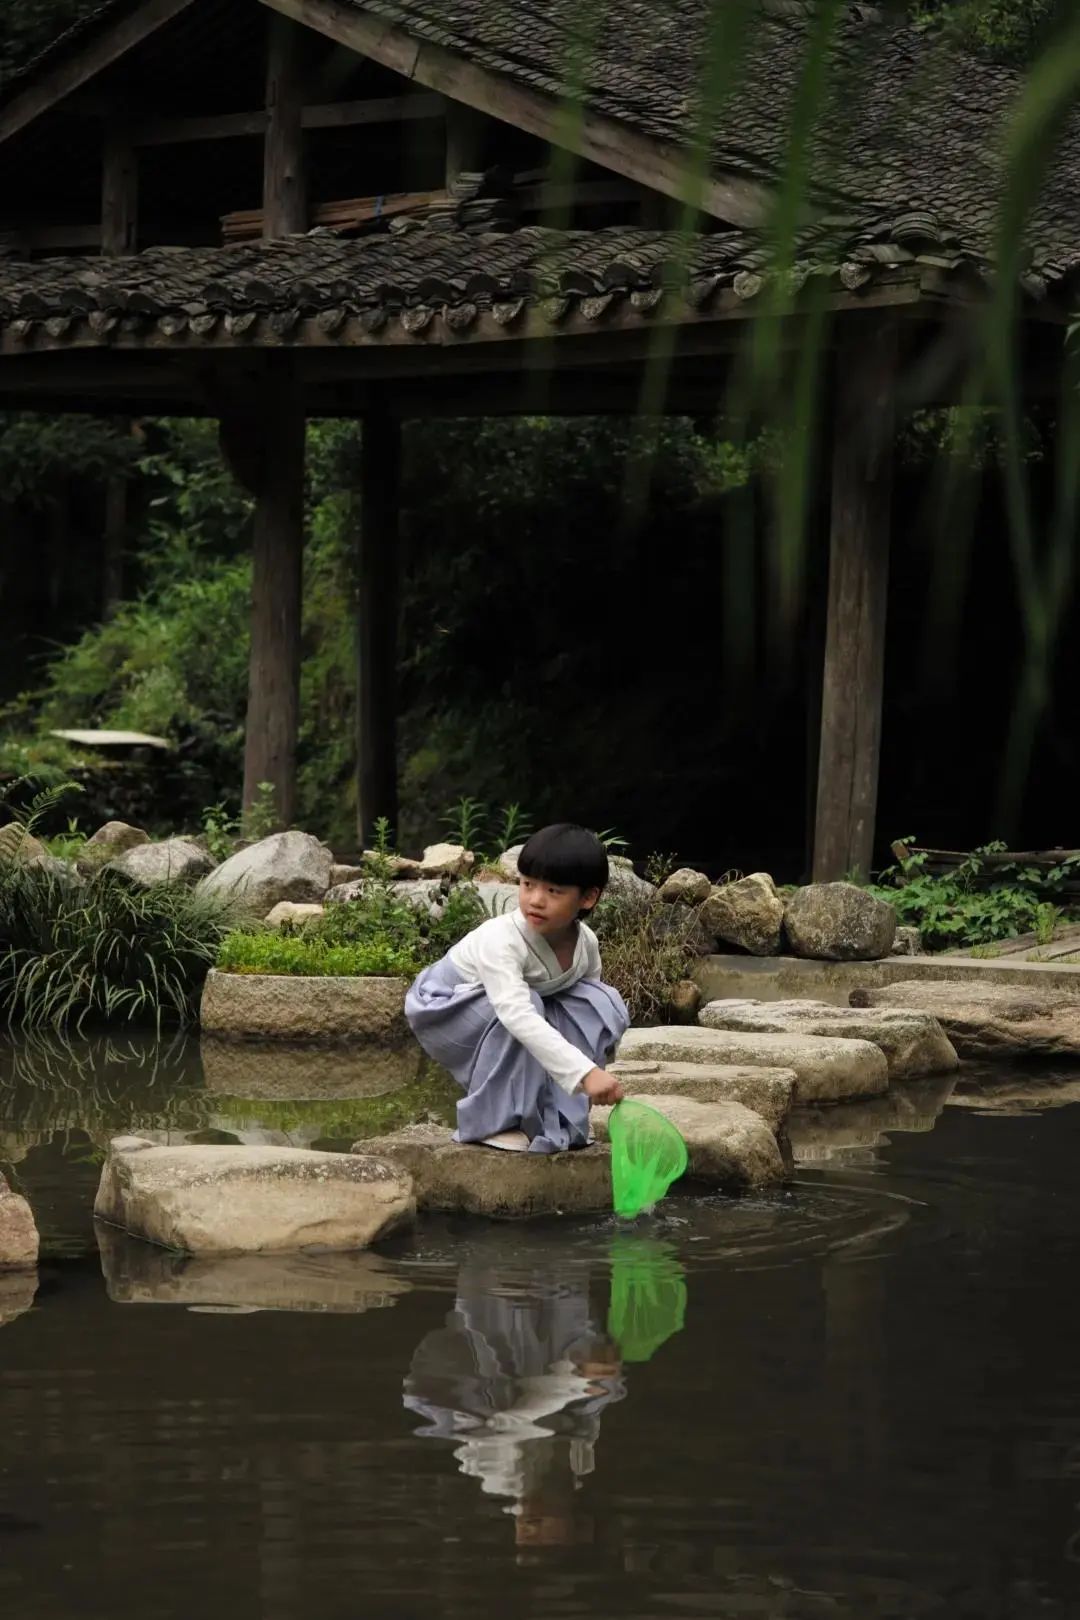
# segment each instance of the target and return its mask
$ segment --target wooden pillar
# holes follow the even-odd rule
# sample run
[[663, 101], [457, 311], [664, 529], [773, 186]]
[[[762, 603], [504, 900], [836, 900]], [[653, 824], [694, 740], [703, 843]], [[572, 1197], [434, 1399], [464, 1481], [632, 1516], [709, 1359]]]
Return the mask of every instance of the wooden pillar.
[[472, 108], [448, 99], [445, 112], [446, 144], [445, 183], [448, 191], [463, 173], [476, 172], [482, 167], [485, 142], [485, 121], [482, 115]]
[[[121, 126], [106, 130], [103, 147], [101, 221], [101, 253], [106, 256], [122, 256], [135, 253], [138, 248], [138, 158], [126, 131]], [[108, 619], [115, 610], [123, 595], [123, 571], [128, 515], [128, 485], [126, 479], [113, 475], [106, 483], [101, 606], [103, 618]]]
[[360, 519], [357, 543], [357, 828], [361, 848], [369, 846], [376, 819], [384, 815], [397, 828], [397, 637], [399, 606], [399, 537], [401, 438], [400, 422], [384, 414], [369, 413], [363, 421]]
[[104, 139], [102, 173], [101, 252], [109, 256], [119, 256], [137, 252], [138, 211], [138, 173], [137, 154], [123, 128], [114, 128], [107, 131]]
[[283, 15], [274, 14], [269, 17], [266, 82], [266, 109], [268, 120], [264, 146], [263, 237], [272, 238], [303, 232], [309, 227], [302, 119], [304, 102], [306, 45], [304, 30]]
[[297, 738], [299, 728], [304, 507], [305, 419], [296, 383], [290, 373], [272, 377], [253, 406], [249, 434], [258, 435], [258, 464], [254, 477], [256, 502], [254, 522], [250, 667], [245, 742], [243, 805], [247, 808], [257, 800], [262, 783], [272, 785], [277, 824], [288, 827], [295, 815]]
[[816, 882], [833, 881], [852, 875], [869, 876], [874, 843], [879, 771], [890, 538], [893, 440], [895, 427], [896, 332], [892, 324], [868, 315], [841, 321], [836, 362], [829, 575], [813, 874]]

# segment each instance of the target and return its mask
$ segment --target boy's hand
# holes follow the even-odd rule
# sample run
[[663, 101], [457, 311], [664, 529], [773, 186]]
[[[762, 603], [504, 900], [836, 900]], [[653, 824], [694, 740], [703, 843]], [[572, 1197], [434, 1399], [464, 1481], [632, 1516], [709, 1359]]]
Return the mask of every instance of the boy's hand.
[[599, 1068], [594, 1068], [583, 1079], [582, 1088], [590, 1100], [590, 1105], [599, 1104], [604, 1106], [613, 1105], [621, 1101], [624, 1096], [624, 1091], [617, 1077]]

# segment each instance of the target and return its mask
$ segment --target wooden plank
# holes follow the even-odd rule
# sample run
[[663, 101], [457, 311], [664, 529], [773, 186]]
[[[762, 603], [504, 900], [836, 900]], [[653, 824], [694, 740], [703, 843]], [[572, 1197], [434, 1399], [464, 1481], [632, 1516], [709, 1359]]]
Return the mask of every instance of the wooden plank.
[[376, 820], [383, 815], [397, 829], [397, 688], [401, 434], [400, 423], [382, 411], [371, 411], [362, 419], [361, 506], [356, 545], [357, 619], [357, 827], [360, 848], [370, 846]]
[[0, 143], [8, 139], [130, 51], [148, 37], [194, 4], [196, 0], [146, 0], [145, 4], [110, 27], [92, 34], [82, 46], [51, 68], [46, 65], [0, 113]]
[[123, 256], [137, 251], [138, 225], [138, 164], [137, 155], [125, 130], [115, 127], [106, 131], [103, 148], [102, 179], [102, 204], [100, 238], [101, 253], [111, 256]]
[[[587, 110], [580, 119], [565, 120], [557, 99], [512, 82], [444, 48], [413, 37], [402, 30], [334, 0], [261, 0], [262, 4], [444, 96], [559, 146], [570, 134], [579, 156], [652, 189], [683, 200], [687, 190], [687, 157], [679, 148], [642, 136], [615, 120]], [[703, 213], [741, 225], [761, 225], [769, 215], [770, 190], [740, 176], [730, 175], [692, 186]]]
[[268, 32], [266, 95], [267, 128], [265, 138], [262, 236], [275, 238], [306, 231], [308, 220], [302, 120], [305, 41], [301, 30], [283, 16], [272, 16]]
[[[408, 95], [304, 106], [300, 117], [304, 130], [367, 126], [443, 117], [445, 103], [441, 96], [429, 94]], [[132, 131], [132, 143], [137, 147], [176, 145], [210, 140], [264, 136], [268, 122], [265, 109], [251, 111], [204, 116], [155, 119], [139, 125]]]
[[873, 855], [878, 788], [889, 565], [897, 334], [892, 321], [870, 326], [854, 320], [842, 330], [837, 351], [829, 576], [813, 875], [816, 882], [837, 881], [853, 875], [869, 877]]
[[[418, 193], [396, 194], [383, 197], [367, 197], [336, 200], [317, 205], [310, 218], [313, 225], [339, 229], [354, 228], [382, 217], [389, 217], [428, 207], [433, 204], [448, 201], [444, 191]], [[222, 231], [226, 242], [255, 238], [263, 234], [264, 210], [241, 210], [222, 216]]]
[[263, 783], [272, 784], [277, 823], [288, 827], [295, 814], [296, 762], [300, 699], [305, 423], [297, 386], [289, 367], [276, 378], [271, 377], [249, 409], [260, 430], [260, 462], [253, 529], [252, 627], [244, 770], [244, 805], [256, 803]]

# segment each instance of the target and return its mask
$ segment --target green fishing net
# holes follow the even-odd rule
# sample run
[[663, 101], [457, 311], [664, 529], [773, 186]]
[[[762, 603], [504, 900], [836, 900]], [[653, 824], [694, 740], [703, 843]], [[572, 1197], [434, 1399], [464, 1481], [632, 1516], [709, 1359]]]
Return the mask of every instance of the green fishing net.
[[616, 1239], [612, 1249], [611, 1293], [608, 1320], [608, 1332], [618, 1345], [624, 1361], [630, 1363], [646, 1363], [664, 1342], [683, 1329], [687, 1303], [687, 1286], [683, 1266], [669, 1248], [649, 1241], [629, 1237]]
[[662, 1113], [636, 1100], [625, 1100], [615, 1106], [610, 1116], [608, 1130], [612, 1154], [612, 1175], [615, 1211], [622, 1218], [632, 1218], [652, 1207], [663, 1198], [674, 1181], [686, 1172], [688, 1161], [686, 1146], [678, 1130]]

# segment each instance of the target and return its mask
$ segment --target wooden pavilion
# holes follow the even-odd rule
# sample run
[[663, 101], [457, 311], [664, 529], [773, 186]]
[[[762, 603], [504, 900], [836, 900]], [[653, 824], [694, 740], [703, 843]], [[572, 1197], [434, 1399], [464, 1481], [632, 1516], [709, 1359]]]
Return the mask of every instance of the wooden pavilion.
[[[988, 297], [1000, 179], [994, 154], [1020, 84], [1013, 72], [943, 56], [920, 36], [850, 2], [828, 58], [834, 87], [827, 117], [793, 149], [806, 163], [805, 199], [789, 240], [773, 231], [817, 0], [758, 0], [744, 48], [727, 29], [739, 8], [709, 0], [598, 0], [592, 11], [564, 0], [108, 0], [6, 85], [0, 99], [0, 408], [217, 416], [229, 465], [255, 496], [253, 622], [244, 795], [271, 781], [283, 820], [293, 812], [299, 696], [305, 418], [361, 416], [364, 429], [358, 580], [358, 788], [362, 836], [379, 813], [394, 817], [398, 487], [401, 420], [420, 415], [717, 411], [760, 310], [771, 310], [783, 352], [797, 353], [815, 314], [825, 318], [832, 436], [830, 554], [814, 869], [823, 880], [871, 865], [879, 768], [893, 429], [897, 406], [960, 399], [979, 307]], [[1019, 325], [1027, 379], [1056, 374], [1080, 252], [1080, 128], [1073, 122], [1031, 216]], [[717, 110], [700, 115], [713, 67]], [[741, 56], [727, 84], [722, 50]]]

